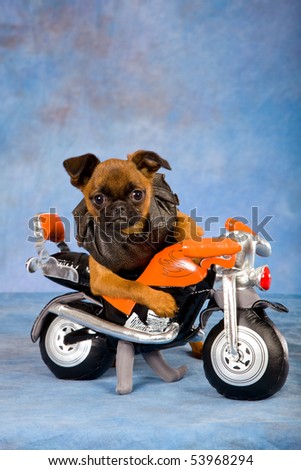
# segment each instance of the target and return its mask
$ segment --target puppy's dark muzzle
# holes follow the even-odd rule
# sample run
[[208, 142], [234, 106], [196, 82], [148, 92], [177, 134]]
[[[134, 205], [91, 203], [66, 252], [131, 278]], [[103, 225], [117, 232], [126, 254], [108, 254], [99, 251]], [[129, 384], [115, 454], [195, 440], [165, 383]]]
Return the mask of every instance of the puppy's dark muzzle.
[[118, 205], [113, 208], [109, 216], [107, 216], [107, 220], [112, 224], [122, 226], [128, 226], [129, 222], [129, 219], [126, 207], [123, 205]]
[[121, 227], [129, 227], [137, 223], [140, 218], [136, 211], [130, 210], [124, 203], [119, 203], [112, 207], [110, 211], [106, 213], [106, 222], [113, 225]]
[[112, 211], [112, 217], [124, 219], [125, 218], [127, 218], [127, 209], [125, 205], [119, 205], [115, 207], [114, 207]]
[[134, 226], [140, 219], [140, 217], [136, 217], [138, 216], [134, 217], [130, 217], [132, 218], [124, 217], [119, 217], [108, 219], [107, 224], [110, 225], [111, 225], [117, 228], [126, 228]]

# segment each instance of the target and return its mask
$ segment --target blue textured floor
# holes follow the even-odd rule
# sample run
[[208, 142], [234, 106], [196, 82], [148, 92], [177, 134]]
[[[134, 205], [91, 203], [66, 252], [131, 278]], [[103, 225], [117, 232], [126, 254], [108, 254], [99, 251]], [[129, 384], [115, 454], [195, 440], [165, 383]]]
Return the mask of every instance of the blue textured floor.
[[270, 399], [257, 402], [244, 402], [228, 400], [217, 394], [205, 378], [201, 361], [192, 358], [188, 347], [180, 348], [165, 352], [165, 356], [171, 364], [178, 365], [184, 363], [189, 366], [189, 375], [179, 383], [166, 384], [157, 379], [139, 355], [136, 360], [134, 375], [134, 392], [126, 396], [116, 396], [115, 391], [115, 372], [112, 368], [99, 380], [88, 382], [67, 382], [56, 379], [43, 364], [37, 344], [32, 344], [29, 336], [32, 324], [40, 309], [51, 298], [51, 294], [1, 294], [1, 335], [0, 350], [1, 364], [0, 387], [0, 449], [210, 449], [300, 449], [301, 440], [300, 399], [300, 356], [301, 352], [300, 297], [273, 296], [273, 300], [284, 302], [290, 310], [289, 314], [277, 314], [269, 312], [270, 316], [285, 335], [289, 345], [290, 355], [290, 371], [288, 379], [282, 390]]

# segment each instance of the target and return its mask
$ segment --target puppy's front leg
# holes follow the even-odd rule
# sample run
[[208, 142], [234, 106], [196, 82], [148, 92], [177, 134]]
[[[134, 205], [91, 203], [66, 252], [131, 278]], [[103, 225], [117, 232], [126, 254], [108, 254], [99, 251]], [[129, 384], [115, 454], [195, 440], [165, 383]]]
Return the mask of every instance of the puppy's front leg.
[[93, 294], [99, 296], [105, 295], [114, 298], [121, 298], [130, 299], [137, 303], [144, 305], [155, 312], [159, 317], [173, 317], [178, 309], [175, 300], [171, 295], [158, 290], [153, 289], [143, 284], [136, 281], [130, 281], [122, 278], [108, 269], [96, 262], [92, 256], [89, 257], [90, 275], [90, 287]]

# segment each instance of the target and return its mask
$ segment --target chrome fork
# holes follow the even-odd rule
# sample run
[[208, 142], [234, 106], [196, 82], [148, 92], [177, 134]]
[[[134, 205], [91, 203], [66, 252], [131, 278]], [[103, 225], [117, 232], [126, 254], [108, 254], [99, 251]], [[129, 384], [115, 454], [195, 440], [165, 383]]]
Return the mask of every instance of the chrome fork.
[[223, 294], [224, 300], [224, 325], [226, 341], [228, 346], [227, 350], [229, 355], [230, 359], [237, 362], [239, 358], [237, 339], [238, 338], [237, 331], [237, 313], [236, 290], [236, 272], [230, 271], [230, 270], [222, 275]]

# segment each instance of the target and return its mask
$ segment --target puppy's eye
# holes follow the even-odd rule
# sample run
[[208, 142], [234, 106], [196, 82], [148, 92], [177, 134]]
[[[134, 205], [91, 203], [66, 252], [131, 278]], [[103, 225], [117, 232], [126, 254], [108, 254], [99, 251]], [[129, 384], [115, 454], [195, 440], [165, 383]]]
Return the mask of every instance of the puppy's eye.
[[142, 201], [142, 200], [144, 196], [144, 192], [141, 190], [135, 189], [137, 190], [135, 190], [131, 193], [131, 197], [134, 202], [138, 202]]
[[104, 195], [102, 194], [97, 194], [93, 197], [93, 201], [95, 205], [100, 206], [104, 203], [105, 199]]

